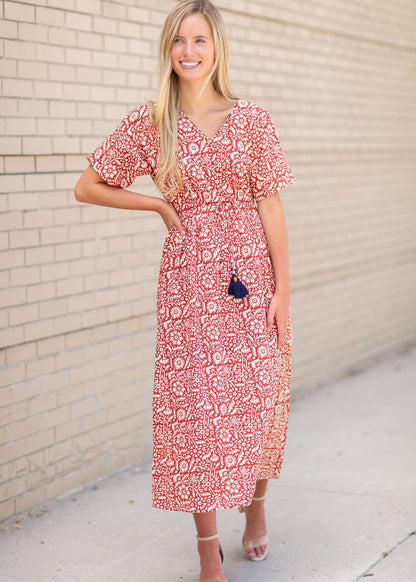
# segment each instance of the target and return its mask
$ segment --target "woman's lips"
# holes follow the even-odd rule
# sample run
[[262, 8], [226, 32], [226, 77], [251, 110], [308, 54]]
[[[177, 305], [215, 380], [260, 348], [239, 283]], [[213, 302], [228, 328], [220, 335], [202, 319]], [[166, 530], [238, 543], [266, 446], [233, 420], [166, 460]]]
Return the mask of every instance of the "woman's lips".
[[186, 62], [180, 61], [180, 64], [186, 69], [193, 69], [197, 67], [200, 63], [201, 62], [192, 61]]

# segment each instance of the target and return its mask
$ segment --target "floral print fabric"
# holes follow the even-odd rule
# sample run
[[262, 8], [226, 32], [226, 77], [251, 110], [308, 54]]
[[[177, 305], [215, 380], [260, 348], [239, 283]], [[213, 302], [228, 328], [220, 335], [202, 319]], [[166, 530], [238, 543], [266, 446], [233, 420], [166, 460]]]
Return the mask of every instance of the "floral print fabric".
[[[277, 478], [282, 464], [288, 424], [292, 345], [292, 322], [290, 310], [285, 344], [279, 350], [277, 326], [267, 331], [266, 316], [278, 276], [273, 270], [265, 236], [255, 202], [281, 190], [296, 180], [286, 160], [269, 113], [254, 103], [239, 99], [215, 135], [209, 138], [180, 110], [178, 116], [178, 162], [184, 181], [180, 193], [168, 199], [177, 211], [184, 228], [183, 234], [173, 227], [166, 236], [161, 257], [157, 302], [158, 319], [153, 400], [153, 463], [152, 474], [153, 506], [178, 511], [203, 512], [250, 504], [257, 479]], [[95, 170], [110, 184], [126, 187], [140, 174], [156, 175], [159, 153], [158, 135], [151, 124], [147, 104], [133, 110], [118, 127], [88, 159]], [[239, 277], [250, 293], [241, 300], [227, 294], [234, 259]]]

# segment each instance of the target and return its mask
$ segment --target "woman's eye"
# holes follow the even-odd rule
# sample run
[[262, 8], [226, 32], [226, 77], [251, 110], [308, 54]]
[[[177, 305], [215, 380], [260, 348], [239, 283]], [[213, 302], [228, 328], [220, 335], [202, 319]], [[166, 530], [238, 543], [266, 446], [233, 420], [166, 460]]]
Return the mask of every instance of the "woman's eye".
[[173, 42], [176, 43], [182, 42], [181, 41], [181, 39], [177, 38], [175, 38]]
[[196, 43], [197, 42], [198, 43], [202, 43], [206, 42], [202, 39], [197, 39]]

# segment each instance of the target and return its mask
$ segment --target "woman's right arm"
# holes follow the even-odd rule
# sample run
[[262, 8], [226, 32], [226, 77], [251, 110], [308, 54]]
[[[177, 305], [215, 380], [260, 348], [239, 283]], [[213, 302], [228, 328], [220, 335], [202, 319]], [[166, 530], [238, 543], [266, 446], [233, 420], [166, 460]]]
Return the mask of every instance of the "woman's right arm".
[[138, 193], [132, 192], [116, 186], [112, 186], [105, 182], [97, 172], [90, 165], [84, 172], [79, 179], [74, 190], [76, 200], [81, 202], [123, 209], [142, 210], [156, 211], [160, 214], [168, 230], [175, 225], [181, 232], [183, 228], [176, 211], [170, 203], [163, 199]]

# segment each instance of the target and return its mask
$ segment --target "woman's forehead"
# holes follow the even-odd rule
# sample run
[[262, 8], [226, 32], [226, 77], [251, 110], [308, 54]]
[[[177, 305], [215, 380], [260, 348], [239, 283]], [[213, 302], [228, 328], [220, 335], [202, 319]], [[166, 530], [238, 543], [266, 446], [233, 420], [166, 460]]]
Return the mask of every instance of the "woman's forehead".
[[177, 35], [185, 35], [191, 37], [199, 36], [203, 36], [212, 37], [212, 33], [211, 28], [206, 18], [203, 14], [198, 13], [194, 13], [188, 15], [183, 18], [179, 24]]

